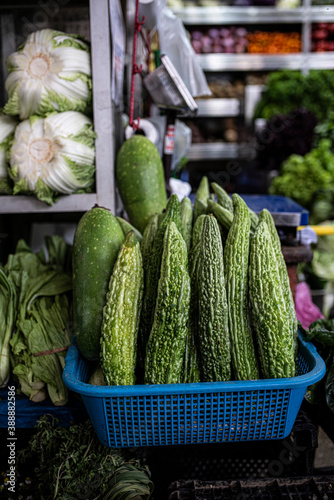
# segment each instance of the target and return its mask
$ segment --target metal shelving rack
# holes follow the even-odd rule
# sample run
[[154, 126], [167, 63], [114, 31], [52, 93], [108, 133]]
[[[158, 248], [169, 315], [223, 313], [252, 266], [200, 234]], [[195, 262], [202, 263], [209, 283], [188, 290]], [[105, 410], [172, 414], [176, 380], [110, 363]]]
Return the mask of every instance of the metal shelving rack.
[[[111, 51], [109, 5], [109, 0], [89, 0], [92, 69], [93, 111], [94, 126], [97, 136], [95, 145], [96, 149], [96, 189], [94, 193], [88, 194], [76, 194], [63, 196], [51, 207], [31, 196], [15, 195], [0, 195], [0, 214], [9, 213], [46, 213], [85, 212], [96, 204], [108, 208], [115, 214], [116, 202], [114, 172], [115, 138], [114, 111], [111, 96]], [[4, 27], [2, 34], [2, 66], [5, 58], [12, 50], [8, 45], [8, 30], [14, 30], [13, 22], [8, 9], [19, 8], [35, 8], [42, 10], [38, 2], [31, 2], [29, 6], [14, 2], [11, 6], [3, 4], [0, 8], [0, 26]], [[52, 15], [49, 20], [52, 22]]]
[[[206, 25], [241, 25], [300, 24], [302, 36], [302, 52], [293, 54], [280, 54], [276, 55], [268, 54], [197, 54], [202, 68], [205, 72], [262, 71], [271, 71], [283, 69], [289, 69], [300, 70], [305, 73], [312, 69], [334, 69], [334, 52], [311, 53], [311, 25], [315, 22], [334, 22], [334, 6], [311, 6], [311, 0], [304, 0], [303, 6], [292, 9], [280, 9], [276, 7], [243, 7], [223, 6], [201, 7], [192, 6], [180, 8], [173, 8], [174, 14], [181, 19], [185, 26]], [[207, 144], [193, 144], [188, 154], [189, 160], [196, 161], [204, 160], [240, 158], [241, 152], [238, 143], [209, 143]], [[240, 115], [240, 110], [235, 103], [228, 103], [229, 99], [225, 99], [224, 107], [219, 110], [219, 98], [198, 101], [205, 113], [200, 113], [200, 107], [198, 116], [224, 117]], [[232, 110], [239, 110], [233, 114]]]

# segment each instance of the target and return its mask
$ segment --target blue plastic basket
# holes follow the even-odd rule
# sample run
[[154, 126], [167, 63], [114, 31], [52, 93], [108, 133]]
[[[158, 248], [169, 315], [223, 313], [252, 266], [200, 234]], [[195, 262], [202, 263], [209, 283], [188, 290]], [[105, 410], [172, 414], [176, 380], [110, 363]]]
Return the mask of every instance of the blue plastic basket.
[[70, 347], [67, 354], [63, 378], [67, 387], [81, 396], [99, 439], [105, 445], [111, 447], [132, 447], [267, 440], [282, 439], [290, 433], [308, 386], [321, 379], [325, 373], [325, 364], [313, 344], [306, 342], [299, 335], [299, 345], [297, 375], [291, 378], [207, 383], [121, 386], [95, 386], [88, 384], [91, 367], [81, 356], [74, 342]]

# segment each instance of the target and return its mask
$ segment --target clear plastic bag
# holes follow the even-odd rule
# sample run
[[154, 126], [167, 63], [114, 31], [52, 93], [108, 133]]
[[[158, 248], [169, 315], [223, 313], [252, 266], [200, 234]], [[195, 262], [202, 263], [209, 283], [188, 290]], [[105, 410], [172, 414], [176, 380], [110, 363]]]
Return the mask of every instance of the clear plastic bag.
[[212, 94], [207, 84], [206, 78], [195, 53], [192, 47], [186, 31], [181, 20], [176, 17], [170, 8], [166, 7], [166, 0], [156, 0], [157, 4], [157, 27], [159, 35], [160, 49], [161, 54], [166, 54], [169, 58], [186, 86], [191, 93], [193, 97], [197, 97]]

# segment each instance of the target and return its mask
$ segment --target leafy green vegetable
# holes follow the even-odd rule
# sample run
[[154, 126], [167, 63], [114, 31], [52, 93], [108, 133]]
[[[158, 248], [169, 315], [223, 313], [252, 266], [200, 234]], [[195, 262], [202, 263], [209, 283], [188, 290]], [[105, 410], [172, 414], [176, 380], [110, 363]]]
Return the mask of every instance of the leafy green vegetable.
[[33, 463], [35, 468], [32, 479], [34, 486], [32, 493], [34, 500], [76, 500], [80, 498], [88, 500], [147, 500], [151, 497], [153, 486], [148, 468], [138, 459], [133, 458], [128, 450], [117, 450], [105, 447], [99, 442], [93, 427], [90, 421], [79, 424], [73, 424], [66, 428], [57, 426], [57, 420], [48, 416], [42, 416], [37, 424], [36, 431], [25, 448], [18, 453], [18, 468], [23, 465]]
[[308, 331], [305, 330], [300, 326], [305, 335], [305, 340], [312, 341], [325, 362], [326, 366], [326, 373], [324, 378], [315, 384], [307, 388], [305, 399], [311, 404], [326, 405], [334, 414], [334, 319], [318, 319], [311, 324]]
[[269, 189], [269, 194], [278, 194], [287, 196], [293, 199], [304, 207], [309, 208], [317, 191], [323, 189], [334, 187], [334, 155], [331, 151], [331, 143], [327, 140], [322, 140], [319, 144], [318, 148], [312, 150], [304, 156], [293, 154], [282, 164], [280, 175], [274, 178]]
[[334, 74], [332, 70], [311, 70], [307, 75], [303, 75], [300, 71], [290, 70], [284, 70], [271, 73], [268, 78], [267, 87], [255, 109], [254, 118], [260, 118], [270, 119], [273, 115], [280, 114], [285, 114], [300, 107], [304, 107], [315, 115], [320, 120], [326, 119], [334, 106]]
[[[21, 392], [28, 396], [32, 401], [41, 401], [46, 398], [47, 392], [55, 405], [67, 404], [68, 394], [62, 380], [62, 371], [64, 367], [65, 351], [50, 353], [39, 355], [39, 353], [68, 347], [71, 340], [71, 302], [67, 294], [72, 288], [72, 278], [68, 260], [71, 248], [58, 236], [46, 238], [47, 260], [44, 250], [34, 254], [24, 240], [19, 241], [14, 254], [9, 255], [4, 268], [0, 268], [0, 305], [1, 331], [0, 335], [1, 359], [0, 372], [2, 385], [7, 384], [11, 359], [12, 372], [18, 378]], [[65, 266], [69, 272], [64, 272]]]

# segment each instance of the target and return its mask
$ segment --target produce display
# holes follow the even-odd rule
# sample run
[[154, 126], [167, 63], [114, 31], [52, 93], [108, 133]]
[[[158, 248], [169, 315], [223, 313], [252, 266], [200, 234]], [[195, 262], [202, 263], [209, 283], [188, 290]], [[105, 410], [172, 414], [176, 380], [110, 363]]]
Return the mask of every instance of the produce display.
[[[204, 175], [197, 190], [193, 208], [188, 198], [181, 203], [175, 194], [170, 197], [165, 210], [150, 216], [140, 243], [129, 226], [120, 237], [115, 225], [109, 229], [94, 221], [94, 212], [106, 209], [93, 208], [83, 216], [78, 226], [74, 240], [74, 313], [76, 318], [75, 329], [79, 351], [83, 356], [101, 367], [106, 385], [161, 384], [198, 381], [251, 380], [262, 378], [293, 377], [295, 372], [297, 322], [287, 272], [276, 229], [271, 216], [265, 209], [259, 217], [250, 210], [239, 195], [233, 194], [231, 199], [223, 188], [214, 182], [211, 187], [215, 194], [211, 195], [208, 179]], [[96, 259], [107, 255], [109, 251], [103, 243], [114, 239], [113, 263], [104, 266]], [[86, 329], [81, 317], [84, 313], [89, 317], [91, 312], [95, 323]], [[91, 221], [90, 230], [82, 230], [85, 219]], [[99, 238], [94, 237], [94, 231], [98, 231]], [[95, 299], [99, 295], [99, 304]]]
[[19, 390], [35, 402], [43, 401], [48, 395], [55, 406], [62, 406], [68, 402], [68, 392], [62, 381], [62, 371], [64, 367], [66, 351], [70, 343], [73, 333], [70, 328], [72, 320], [72, 302], [71, 298], [72, 284], [71, 247], [58, 236], [46, 237], [47, 258], [43, 250], [34, 254], [22, 239], [18, 242], [15, 253], [9, 255], [6, 264], [0, 268], [0, 343], [1, 353], [0, 386], [5, 388], [12, 373], [18, 381]]
[[311, 33], [311, 51], [315, 52], [334, 51], [334, 23], [313, 23]]
[[297, 32], [275, 32], [258, 30], [251, 32], [243, 27], [231, 26], [227, 26], [222, 28], [212, 28], [205, 30], [195, 30], [191, 32], [191, 43], [195, 53], [199, 54], [220, 53], [234, 53], [271, 54], [294, 53], [301, 51], [301, 34]]
[[5, 82], [8, 98], [0, 117], [0, 193], [35, 195], [39, 200], [51, 205], [58, 200], [59, 196], [92, 191], [95, 178], [95, 135], [92, 120], [89, 116], [91, 112], [92, 90], [90, 47], [79, 35], [68, 34], [50, 29], [45, 29], [31, 33], [20, 47], [6, 59], [6, 66], [9, 74]]

